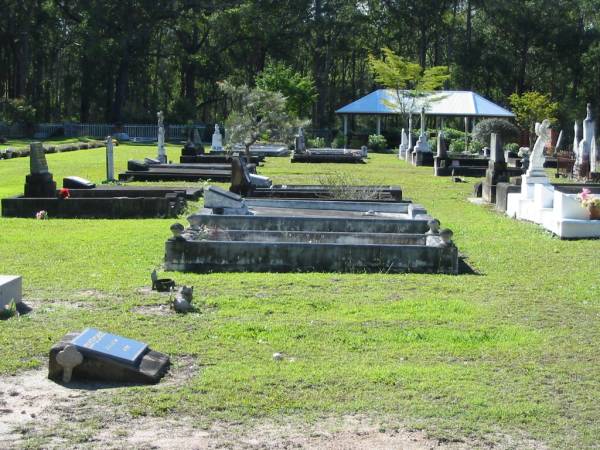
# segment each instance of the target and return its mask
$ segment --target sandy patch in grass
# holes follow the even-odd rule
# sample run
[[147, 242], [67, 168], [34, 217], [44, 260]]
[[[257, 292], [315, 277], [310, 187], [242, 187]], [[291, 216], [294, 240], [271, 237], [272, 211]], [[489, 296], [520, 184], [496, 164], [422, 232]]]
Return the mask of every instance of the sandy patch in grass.
[[[347, 449], [376, 449], [399, 448], [406, 450], [459, 450], [475, 448], [506, 448], [541, 449], [545, 447], [536, 442], [504, 436], [490, 441], [502, 443], [495, 445], [472, 442], [447, 442], [428, 438], [424, 432], [411, 430], [400, 427], [381, 426], [377, 420], [365, 416], [351, 415], [327, 418], [311, 423], [300, 422], [296, 418], [263, 421], [253, 420], [240, 424], [217, 422], [201, 427], [199, 418], [172, 415], [167, 417], [135, 417], [99, 401], [98, 396], [110, 395], [111, 388], [120, 390], [128, 387], [117, 387], [101, 383], [74, 384], [65, 387], [47, 379], [45, 370], [38, 370], [0, 378], [0, 448], [5, 449], [28, 447], [54, 449], [62, 448], [119, 449], [176, 449], [183, 450], [225, 448], [268, 449], [312, 448], [336, 450]], [[166, 389], [180, 385], [195, 374], [198, 368], [194, 357], [184, 357], [179, 360], [170, 375], [158, 387]]]

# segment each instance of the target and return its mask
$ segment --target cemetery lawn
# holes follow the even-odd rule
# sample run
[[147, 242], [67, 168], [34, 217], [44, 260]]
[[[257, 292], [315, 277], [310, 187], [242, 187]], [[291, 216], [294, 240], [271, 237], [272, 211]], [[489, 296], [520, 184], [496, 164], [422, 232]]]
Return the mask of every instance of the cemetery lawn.
[[[172, 356], [172, 374], [182, 382], [104, 390], [97, 401], [135, 416], [181, 416], [201, 427], [214, 421], [251, 423], [255, 420], [312, 420], [356, 414], [373, 418], [386, 430], [406, 427], [426, 430], [431, 436], [451, 440], [472, 440], [482, 445], [511, 442], [517, 447], [528, 438], [556, 449], [594, 447], [600, 440], [600, 326], [600, 240], [560, 241], [535, 225], [514, 221], [491, 210], [468, 202], [474, 178], [467, 183], [452, 183], [449, 177], [433, 177], [431, 168], [414, 168], [390, 155], [373, 154], [366, 165], [290, 164], [289, 158], [269, 158], [259, 172], [279, 183], [314, 183], [319, 175], [343, 170], [352, 183], [401, 185], [405, 196], [422, 205], [455, 233], [455, 243], [478, 274], [457, 275], [297, 273], [287, 274], [167, 274], [181, 284], [193, 285], [200, 312], [179, 316], [160, 308], [169, 298], [148, 291], [150, 270], [160, 267], [172, 220], [33, 220], [0, 218], [0, 274], [23, 274], [25, 301], [35, 308], [32, 314], [0, 322], [0, 375], [20, 373], [29, 369], [46, 370], [48, 348], [67, 332], [94, 327], [147, 342], [153, 348]], [[59, 185], [66, 175], [78, 175], [98, 182], [104, 179], [104, 149], [48, 155], [49, 167]], [[0, 161], [0, 198], [21, 193], [29, 162], [27, 157]], [[154, 155], [154, 147], [117, 146], [116, 171], [125, 170], [127, 159]], [[179, 148], [169, 146], [170, 159], [178, 160]], [[271, 359], [274, 352], [284, 353], [281, 363]]]
[[35, 139], [9, 139], [4, 143], [0, 143], [0, 150], [4, 150], [10, 148], [14, 149], [21, 148], [27, 148], [31, 142], [42, 142], [46, 145], [59, 145], [80, 142], [86, 142], [98, 140], [96, 139], [86, 137], [72, 138], [68, 138], [60, 137], [62, 138]]

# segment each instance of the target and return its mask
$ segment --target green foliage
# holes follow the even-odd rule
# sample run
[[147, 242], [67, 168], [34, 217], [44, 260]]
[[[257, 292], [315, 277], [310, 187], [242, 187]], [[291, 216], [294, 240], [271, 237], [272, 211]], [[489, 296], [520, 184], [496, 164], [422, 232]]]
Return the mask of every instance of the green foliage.
[[165, 114], [166, 122], [180, 124], [189, 124], [195, 121], [197, 112], [195, 102], [189, 98], [179, 97], [172, 102], [166, 115]]
[[436, 66], [428, 68], [423, 68], [418, 64], [396, 54], [389, 47], [383, 47], [382, 51], [384, 56], [381, 60], [370, 54], [368, 58], [369, 66], [374, 73], [376, 81], [389, 89], [393, 90], [396, 96], [395, 102], [383, 100], [387, 106], [403, 114], [407, 114], [414, 109], [416, 98], [422, 98], [426, 93], [439, 89], [450, 76], [448, 66]]
[[514, 152], [515, 154], [518, 153], [520, 147], [519, 144], [515, 143], [511, 143], [504, 145], [503, 149], [506, 151]]
[[313, 138], [309, 138], [307, 141], [307, 146], [310, 148], [323, 148], [326, 146], [325, 139], [322, 137], [315, 137]]
[[332, 148], [344, 148], [346, 140], [345, 136], [341, 133], [338, 133], [335, 137], [332, 142]]
[[285, 99], [281, 93], [269, 91], [259, 88], [251, 88], [246, 85], [236, 86], [228, 82], [220, 82], [219, 86], [222, 92], [228, 96], [232, 105], [232, 110], [225, 123], [225, 127], [228, 131], [228, 147], [238, 144], [244, 146], [249, 156], [250, 146], [260, 139], [273, 139], [287, 142], [291, 141], [296, 129], [304, 123], [290, 116], [287, 111]]
[[491, 133], [495, 133], [500, 136], [503, 142], [512, 142], [518, 139], [519, 135], [519, 129], [512, 123], [504, 119], [486, 119], [477, 123], [473, 129], [472, 132], [473, 139], [489, 145]]
[[4, 320], [8, 319], [17, 315], [17, 311], [16, 302], [12, 300], [2, 308], [0, 310], [0, 320]]
[[541, 122], [545, 119], [549, 119], [553, 122], [559, 106], [557, 102], [552, 102], [549, 96], [535, 91], [526, 92], [521, 95], [514, 93], [509, 97], [510, 102], [518, 124], [524, 130], [534, 131], [535, 122]]
[[21, 124], [29, 126], [33, 125], [35, 122], [36, 114], [36, 110], [33, 106], [29, 104], [25, 98], [15, 98], [13, 99], [5, 99], [0, 102], [0, 122], [4, 122], [8, 124]]
[[368, 148], [375, 152], [379, 152], [387, 150], [388, 145], [386, 138], [382, 135], [375, 134], [369, 135], [368, 140]]
[[296, 117], [308, 117], [317, 98], [317, 92], [312, 77], [308, 75], [303, 75], [295, 71], [290, 67], [281, 62], [270, 62], [256, 77], [256, 87], [269, 91], [282, 93], [286, 100], [286, 107], [289, 114]]
[[486, 145], [483, 143], [477, 140], [473, 140], [469, 142], [469, 151], [472, 153], [480, 153], [482, 150]]
[[460, 139], [455, 139], [451, 141], [448, 150], [451, 153], [461, 153], [465, 152], [466, 149], [464, 137]]

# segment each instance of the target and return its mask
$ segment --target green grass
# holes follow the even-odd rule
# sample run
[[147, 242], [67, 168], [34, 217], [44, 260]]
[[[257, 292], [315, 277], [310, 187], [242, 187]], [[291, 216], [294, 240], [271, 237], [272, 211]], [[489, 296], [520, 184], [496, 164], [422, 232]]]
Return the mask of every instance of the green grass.
[[[432, 176], [432, 168], [412, 168], [391, 155], [375, 154], [366, 165], [290, 164], [287, 158], [270, 158], [260, 172], [278, 183], [310, 183], [328, 172], [343, 171], [357, 183], [402, 185], [405, 196], [421, 204], [455, 232], [455, 243], [481, 275], [289, 274], [169, 274], [180, 284], [193, 284], [201, 312], [182, 316], [144, 313], [143, 308], [166, 302], [165, 296], [143, 294], [139, 289], [149, 285], [149, 272], [160, 265], [171, 220], [52, 220], [0, 219], [0, 273], [24, 275], [25, 296], [40, 305], [32, 315], [0, 322], [0, 375], [42, 365], [50, 346], [66, 332], [93, 326], [148, 342], [155, 349], [172, 355], [176, 371], [186, 360], [196, 361], [200, 368], [190, 381], [174, 386], [136, 387], [123, 391], [110, 400], [140, 415], [186, 414], [205, 419], [247, 420], [264, 417], [295, 416], [306, 419], [360, 412], [425, 429], [437, 436], [451, 438], [492, 436], [496, 433], [526, 435], [557, 448], [594, 447], [600, 438], [600, 367], [598, 363], [600, 297], [599, 240], [560, 241], [533, 224], [518, 222], [467, 201], [473, 183], [458, 184]], [[75, 174], [97, 181], [104, 179], [104, 149], [48, 155], [49, 166], [56, 179]], [[0, 161], [0, 197], [20, 194], [28, 166], [27, 158]], [[116, 150], [117, 171], [125, 169], [127, 159], [153, 155], [153, 148], [121, 145]], [[287, 358], [279, 363], [272, 360], [273, 352], [283, 352]], [[177, 159], [178, 148], [169, 146], [170, 159]]]

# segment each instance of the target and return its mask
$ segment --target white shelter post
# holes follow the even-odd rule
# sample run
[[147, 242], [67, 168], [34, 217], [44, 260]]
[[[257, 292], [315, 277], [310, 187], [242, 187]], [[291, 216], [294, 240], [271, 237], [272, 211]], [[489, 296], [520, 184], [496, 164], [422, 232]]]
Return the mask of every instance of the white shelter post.
[[469, 124], [469, 119], [466, 115], [464, 118], [465, 134], [465, 152], [468, 152], [469, 148], [469, 140], [468, 136]]

